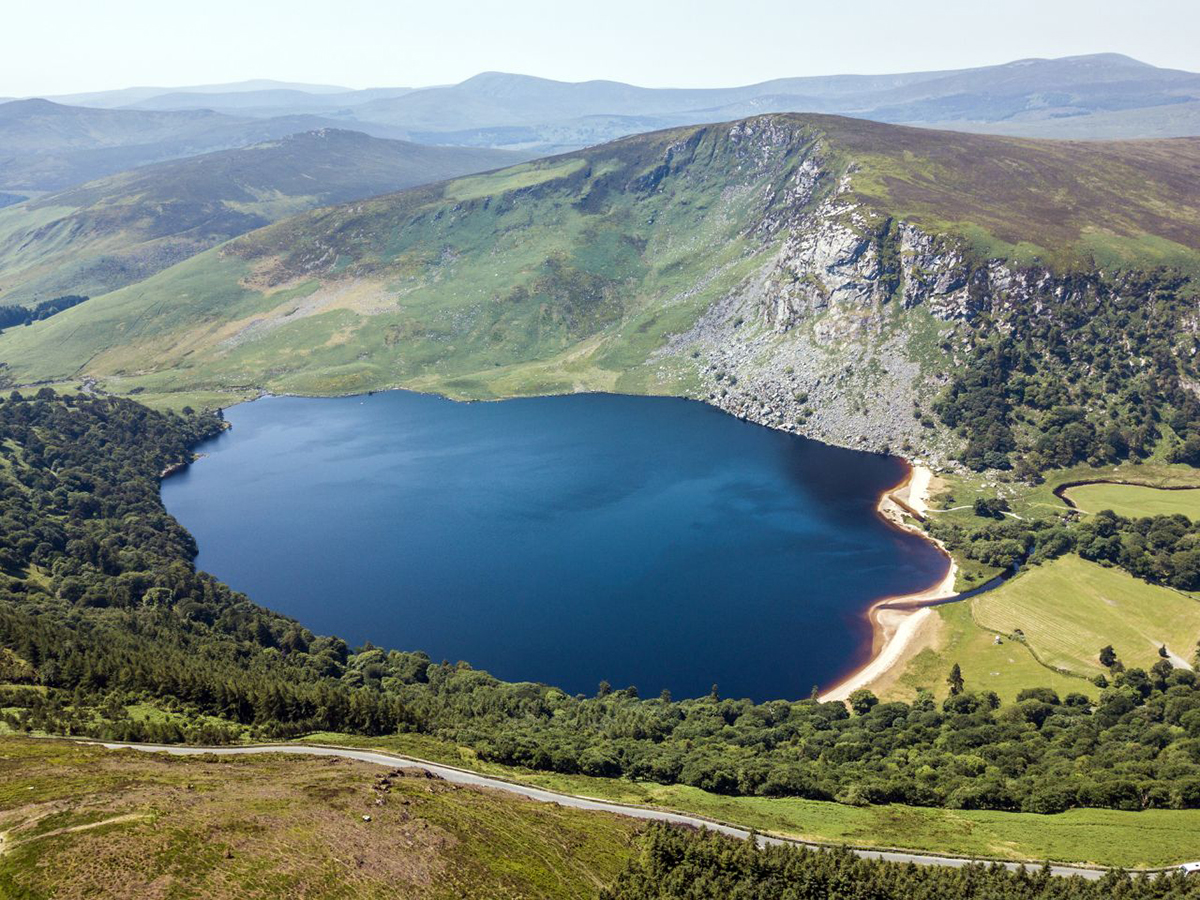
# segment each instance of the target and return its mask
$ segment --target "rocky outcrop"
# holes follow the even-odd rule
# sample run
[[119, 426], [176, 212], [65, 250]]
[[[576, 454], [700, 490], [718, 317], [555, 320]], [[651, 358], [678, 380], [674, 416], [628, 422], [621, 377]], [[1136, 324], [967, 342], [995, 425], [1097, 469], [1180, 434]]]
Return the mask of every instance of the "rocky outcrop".
[[[698, 371], [704, 400], [749, 420], [848, 447], [895, 453], [942, 468], [951, 468], [959, 442], [929, 410], [952, 374], [954, 353], [966, 348], [968, 328], [982, 312], [1000, 304], [1037, 302], [1037, 296], [1053, 288], [1048, 274], [1037, 269], [1017, 271], [1004, 262], [974, 260], [957, 240], [929, 233], [913, 223], [887, 218], [853, 200], [852, 171], [839, 175], [829, 170], [816, 147], [795, 170], [781, 201], [773, 205], [756, 232], [770, 248], [759, 272], [708, 310], [691, 330], [672, 341], [665, 353], [690, 357]], [[821, 198], [821, 185], [837, 185]]]

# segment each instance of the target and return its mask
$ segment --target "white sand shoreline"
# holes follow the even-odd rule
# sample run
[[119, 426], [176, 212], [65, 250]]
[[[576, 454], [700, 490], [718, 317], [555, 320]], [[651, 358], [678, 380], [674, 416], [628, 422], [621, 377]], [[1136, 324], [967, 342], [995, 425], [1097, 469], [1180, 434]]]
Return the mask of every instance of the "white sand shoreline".
[[[868, 612], [873, 631], [872, 657], [861, 667], [843, 680], [819, 695], [820, 701], [844, 701], [853, 692], [878, 680], [900, 662], [929, 617], [934, 615], [930, 605], [954, 596], [958, 565], [946, 554], [949, 563], [947, 571], [941, 581], [925, 590], [911, 594], [884, 598], [874, 604]], [[904, 521], [905, 514], [924, 516], [928, 508], [930, 488], [934, 474], [925, 466], [912, 466], [904, 482], [887, 491], [881, 496], [878, 507], [880, 514], [893, 525], [931, 540], [925, 533]]]

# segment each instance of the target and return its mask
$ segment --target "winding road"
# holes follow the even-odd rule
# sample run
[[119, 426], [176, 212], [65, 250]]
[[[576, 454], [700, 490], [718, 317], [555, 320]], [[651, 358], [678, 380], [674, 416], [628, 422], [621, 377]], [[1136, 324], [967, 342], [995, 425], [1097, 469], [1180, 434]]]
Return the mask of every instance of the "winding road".
[[[343, 758], [389, 767], [419, 767], [450, 783], [470, 787], [498, 790], [535, 800], [577, 809], [611, 813], [643, 819], [708, 829], [741, 839], [747, 838], [750, 833], [747, 829], [703, 817], [567, 794], [529, 786], [447, 765], [385, 752], [318, 745], [269, 744], [210, 748], [190, 746], [80, 741], [99, 745], [111, 749], [129, 749], [183, 756], [210, 754], [228, 756], [274, 753]], [[962, 867], [973, 861], [967, 858], [893, 850], [848, 848], [861, 857], [895, 862]], [[1051, 868], [1052, 874], [1063, 877], [1076, 876], [1098, 880], [1104, 870], [1081, 866], [1057, 865]], [[826, 850], [833, 845], [758, 834], [759, 845], [789, 845]], [[1023, 863], [1002, 861], [1002, 866], [1014, 871]], [[1024, 863], [1029, 868], [1039, 868], [1040, 862]]]

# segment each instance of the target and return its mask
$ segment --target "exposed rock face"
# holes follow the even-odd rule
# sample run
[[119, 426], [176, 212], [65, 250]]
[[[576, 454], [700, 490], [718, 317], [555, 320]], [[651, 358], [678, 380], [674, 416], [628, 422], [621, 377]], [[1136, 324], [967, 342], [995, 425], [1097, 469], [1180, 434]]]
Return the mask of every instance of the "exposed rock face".
[[[689, 353], [700, 369], [707, 401], [747, 419], [843, 446], [902, 454], [941, 467], [951, 467], [959, 442], [931, 414], [932, 402], [951, 377], [954, 351], [965, 347], [964, 328], [983, 310], [997, 305], [1031, 302], [1050, 287], [1048, 274], [1036, 270], [1016, 272], [1001, 262], [970, 262], [961, 246], [906, 222], [882, 218], [852, 201], [850, 174], [837, 176], [825, 167], [818, 147], [798, 167], [781, 202], [773, 206], [756, 232], [778, 243], [767, 265], [721, 302], [711, 307], [693, 329], [671, 341], [667, 354]], [[836, 186], [819, 200], [820, 187], [836, 181]]]
[[[766, 323], [782, 333], [825, 312], [879, 306], [897, 298], [906, 309], [924, 304], [939, 320], [968, 319], [969, 272], [961, 252], [906, 222], [875, 222], [854, 205], [839, 198], [846, 181], [837, 195], [822, 203], [794, 227], [774, 261], [768, 277], [773, 293], [764, 305]], [[834, 323], [827, 323], [821, 330], [829, 341], [841, 337]]]

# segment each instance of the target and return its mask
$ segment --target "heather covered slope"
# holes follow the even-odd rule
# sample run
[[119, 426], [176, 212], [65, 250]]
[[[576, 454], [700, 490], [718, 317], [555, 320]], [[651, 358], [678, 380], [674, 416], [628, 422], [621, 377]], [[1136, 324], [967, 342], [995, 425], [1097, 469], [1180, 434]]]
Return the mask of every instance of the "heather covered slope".
[[354, 132], [328, 129], [289, 136], [257, 145], [141, 167], [0, 210], [0, 303], [24, 303], [68, 293], [96, 296], [132, 283], [230, 238], [304, 210], [512, 164], [520, 155], [495, 150], [428, 146], [381, 139]]
[[[1156, 340], [1189, 330], [1185, 315], [1200, 243], [1200, 140], [1102, 143], [1048, 142], [920, 130], [823, 116], [767, 116], [736, 123], [659, 131], [537, 162], [296, 216], [43, 322], [0, 336], [4, 375], [16, 384], [96, 376], [112, 389], [341, 393], [403, 385], [475, 398], [591, 389], [704, 396], [731, 411], [838, 443], [943, 454], [953, 439], [922, 412], [996, 331], [987, 322], [1010, 318], [1002, 333], [1033, 326], [1034, 366], [1076, 368], [1069, 355], [1040, 352], [1064, 335], [1094, 350], [1101, 338], [1063, 327], [1107, 304], [1140, 304], [1155, 286], [1129, 279], [1168, 266], [1179, 271], [1160, 305], [1164, 320], [1142, 329], [1147, 342], [1119, 364], [1136, 367], [1135, 355], [1153, 352], [1187, 376], [1191, 357]], [[1153, 391], [1161, 398], [1182, 382], [1174, 368]], [[1071, 388], [1060, 402], [1093, 402]], [[1036, 314], [1054, 321], [1031, 323], [1011, 318]]]
[[837, 145], [857, 163], [853, 192], [880, 212], [917, 224], [928, 231], [966, 238], [984, 255], [1077, 268], [1090, 263], [1142, 267], [1159, 263], [1192, 266], [1200, 256], [1200, 138], [1106, 142], [1048, 141], [907, 128], [884, 128], [863, 120], [839, 119], [834, 133]]

